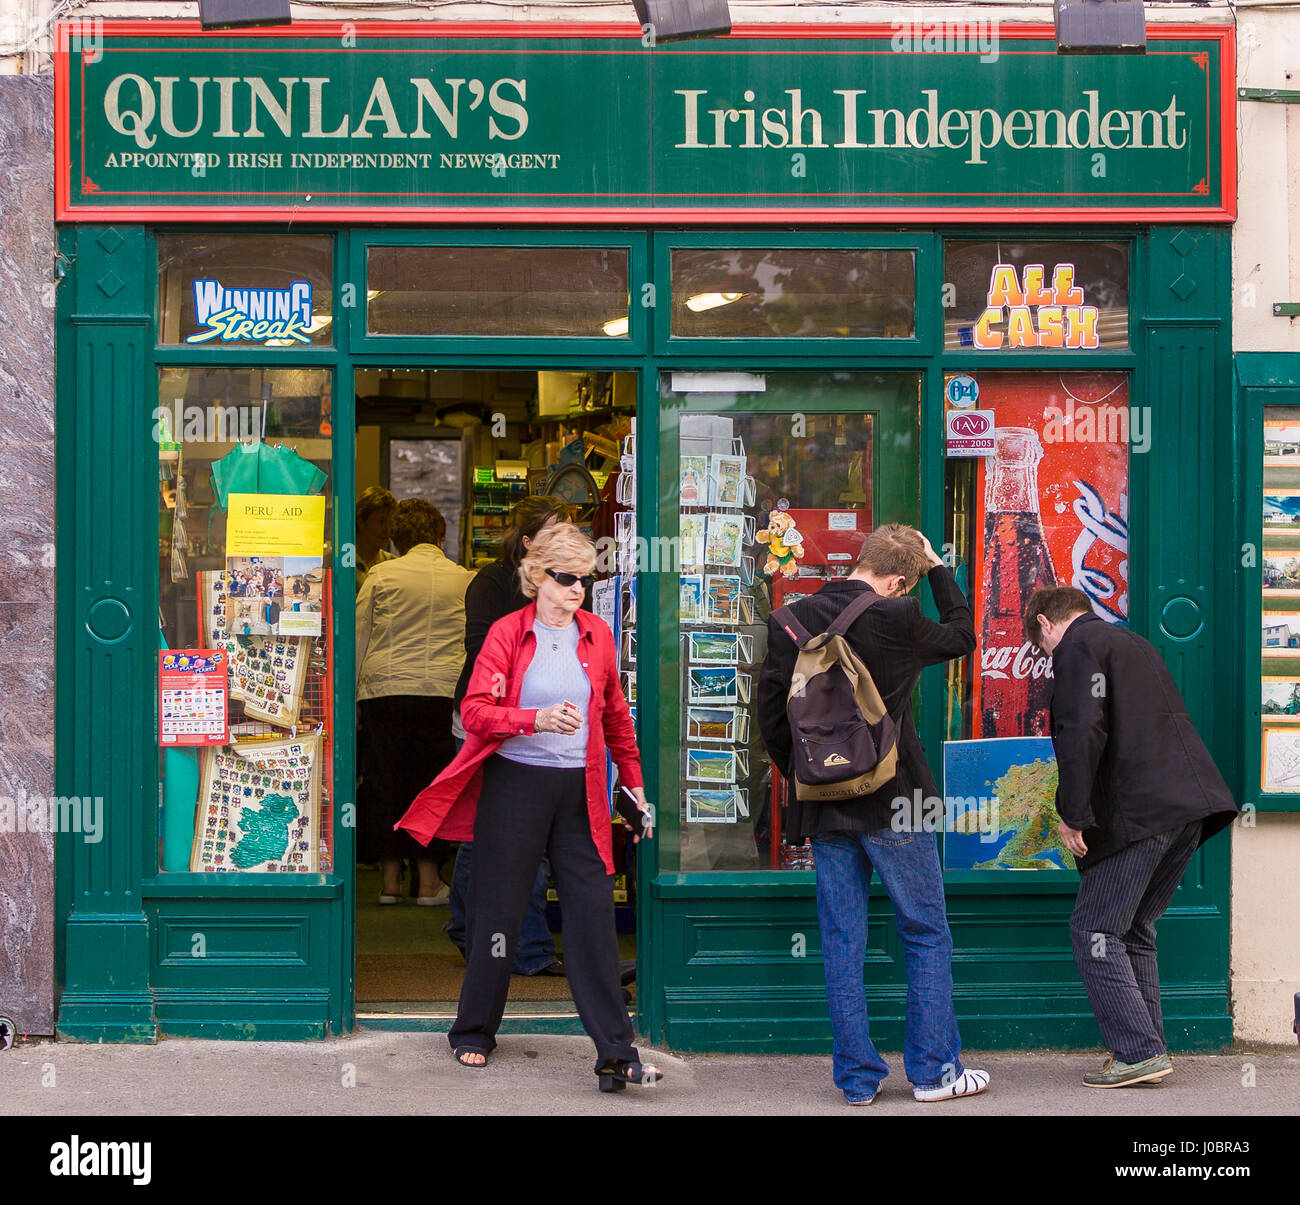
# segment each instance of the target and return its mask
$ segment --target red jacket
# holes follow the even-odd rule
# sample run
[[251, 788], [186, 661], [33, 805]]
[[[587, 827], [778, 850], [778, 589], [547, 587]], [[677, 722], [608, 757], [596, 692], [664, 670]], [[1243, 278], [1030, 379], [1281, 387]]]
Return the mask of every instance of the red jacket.
[[[417, 798], [394, 827], [404, 829], [424, 845], [434, 837], [455, 841], [471, 841], [484, 761], [495, 753], [507, 737], [534, 733], [537, 710], [518, 708], [524, 675], [535, 653], [535, 601], [525, 607], [505, 616], [493, 624], [480, 651], [461, 708], [461, 719], [468, 738], [457, 756]], [[586, 768], [587, 805], [592, 834], [608, 873], [613, 874], [611, 819], [606, 778], [606, 745], [618, 769], [621, 782], [632, 788], [644, 785], [632, 721], [620, 684], [617, 652], [612, 632], [604, 620], [582, 609], [574, 614], [579, 630], [577, 653], [591, 683], [591, 694], [585, 717], [589, 732]]]

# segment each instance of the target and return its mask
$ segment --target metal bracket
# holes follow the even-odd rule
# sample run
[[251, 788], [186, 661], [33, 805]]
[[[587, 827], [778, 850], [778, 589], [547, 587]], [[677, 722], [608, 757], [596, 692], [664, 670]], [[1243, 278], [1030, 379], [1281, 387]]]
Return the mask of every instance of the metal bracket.
[[1294, 302], [1278, 302], [1273, 304], [1272, 309], [1273, 316], [1278, 316], [1295, 317], [1300, 316], [1300, 303]]
[[1253, 100], [1266, 102], [1290, 104], [1300, 103], [1300, 90], [1272, 88], [1242, 87], [1237, 90], [1238, 98], [1242, 100]]

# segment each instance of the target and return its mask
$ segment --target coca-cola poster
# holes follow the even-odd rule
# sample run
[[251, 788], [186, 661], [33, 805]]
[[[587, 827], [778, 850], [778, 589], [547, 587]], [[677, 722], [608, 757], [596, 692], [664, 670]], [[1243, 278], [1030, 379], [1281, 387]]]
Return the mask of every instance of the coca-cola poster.
[[1045, 585], [1071, 585], [1085, 592], [1101, 619], [1124, 623], [1128, 616], [1128, 463], [1130, 443], [1139, 448], [1149, 436], [1128, 406], [1128, 377], [1120, 372], [977, 373], [979, 407], [996, 413], [995, 452], [977, 465], [975, 510], [974, 618], [979, 640], [976, 652], [979, 669], [973, 684], [974, 737], [1049, 736], [1050, 657], [1035, 650], [1023, 633], [1023, 610], [1033, 590]]

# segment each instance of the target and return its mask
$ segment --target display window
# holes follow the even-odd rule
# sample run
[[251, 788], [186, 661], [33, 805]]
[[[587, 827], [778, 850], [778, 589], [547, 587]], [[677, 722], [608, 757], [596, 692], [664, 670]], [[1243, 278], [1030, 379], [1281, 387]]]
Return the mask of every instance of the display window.
[[809, 847], [789, 840], [784, 826], [785, 782], [764, 751], [754, 710], [757, 679], [766, 652], [767, 620], [773, 608], [814, 593], [828, 581], [849, 575], [865, 535], [880, 522], [917, 522], [919, 491], [919, 376], [907, 373], [664, 374], [662, 400], [672, 438], [668, 490], [678, 497], [677, 513], [663, 520], [679, 533], [681, 561], [666, 652], [677, 667], [678, 739], [661, 771], [661, 815], [665, 812], [660, 861], [681, 870], [799, 870], [811, 867]]
[[1273, 795], [1300, 795], [1300, 408], [1289, 406], [1265, 406], [1263, 422], [1261, 539], [1259, 544], [1261, 629], [1260, 651], [1260, 756], [1259, 791]]
[[[1034, 589], [1069, 584], [1087, 595], [1096, 614], [1109, 623], [1126, 623], [1129, 615], [1129, 449], [1146, 450], [1145, 410], [1130, 407], [1128, 374], [1053, 372], [948, 374], [945, 385], [949, 447], [945, 473], [946, 533], [960, 582], [972, 599], [977, 645], [973, 659], [948, 663], [942, 778], [946, 802], [944, 864], [947, 870], [1067, 870], [1075, 867], [1057, 835], [1055, 809], [1056, 768], [1050, 736], [1051, 660], [1024, 637], [1024, 608]], [[960, 416], [988, 415], [988, 447], [978, 456], [962, 445]]]
[[366, 333], [371, 335], [432, 336], [535, 336], [580, 337], [622, 341], [629, 339], [629, 250], [623, 247], [412, 245], [375, 244], [366, 249]]
[[261, 347], [324, 347], [335, 343], [332, 309], [334, 240], [327, 236], [186, 233], [157, 236], [159, 264], [158, 332], [159, 344], [234, 350]]
[[1068, 351], [1125, 350], [1129, 348], [1129, 242], [982, 239], [969, 241], [948, 240], [944, 248], [944, 348], [949, 351]]
[[672, 312], [671, 331], [673, 338], [828, 338], [832, 339], [909, 338], [915, 336], [916, 253], [909, 249], [837, 249], [821, 247], [675, 247], [671, 253]]
[[158, 376], [158, 404], [152, 416], [158, 452], [159, 672], [157, 727], [160, 781], [159, 864], [162, 871], [296, 873], [332, 870], [332, 706], [331, 373], [301, 368], [162, 367]]

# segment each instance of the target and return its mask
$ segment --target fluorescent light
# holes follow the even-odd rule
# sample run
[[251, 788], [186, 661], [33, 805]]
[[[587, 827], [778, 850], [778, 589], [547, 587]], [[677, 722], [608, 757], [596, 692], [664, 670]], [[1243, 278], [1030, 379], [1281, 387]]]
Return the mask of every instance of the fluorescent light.
[[603, 324], [602, 329], [607, 336], [614, 337], [618, 337], [627, 336], [629, 329], [629, 320], [627, 316], [622, 316], [611, 320]]
[[747, 295], [742, 292], [731, 292], [727, 293], [705, 293], [688, 298], [685, 303], [687, 308], [695, 312], [702, 312], [733, 303]]

